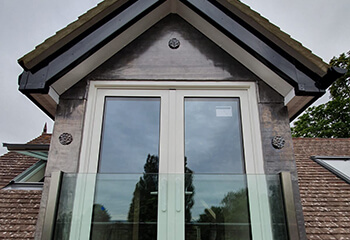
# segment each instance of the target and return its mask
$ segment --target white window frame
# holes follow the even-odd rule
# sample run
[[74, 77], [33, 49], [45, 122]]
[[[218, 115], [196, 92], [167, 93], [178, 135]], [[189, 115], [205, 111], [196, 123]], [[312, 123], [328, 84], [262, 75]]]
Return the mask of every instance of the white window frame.
[[[156, 97], [161, 96], [164, 100], [161, 105], [161, 123], [168, 122], [164, 125], [176, 124], [176, 129], [183, 129], [183, 115], [166, 117], [170, 108], [180, 108], [177, 113], [181, 112], [184, 97], [214, 97], [236, 97], [240, 99], [245, 166], [247, 177], [250, 213], [253, 239], [272, 240], [272, 234], [267, 187], [266, 182], [262, 181], [259, 175], [264, 174], [263, 158], [258, 106], [255, 82], [225, 82], [203, 81], [91, 81], [88, 95], [80, 158], [80, 163], [78, 173], [90, 173], [78, 179], [76, 197], [73, 209], [71, 239], [89, 239], [95, 183], [95, 176], [97, 172], [104, 106], [104, 100], [106, 96], [149, 96]], [[176, 159], [184, 159], [184, 135], [183, 131], [175, 131], [175, 128], [167, 129], [161, 127], [160, 152], [160, 160], [164, 156], [176, 156]], [[177, 164], [176, 161], [167, 161], [175, 166], [160, 165], [160, 174], [169, 172], [180, 173], [183, 163]], [[158, 238], [176, 239], [175, 234], [162, 232]], [[163, 216], [160, 210], [159, 220], [166, 220], [175, 217], [175, 212]], [[168, 200], [173, 198], [170, 192], [174, 192], [178, 190], [168, 189]], [[184, 227], [179, 227], [179, 234], [184, 236]], [[175, 141], [176, 149], [165, 147], [174, 144], [170, 141]], [[160, 179], [162, 185], [165, 180]], [[174, 106], [168, 106], [171, 102]], [[170, 124], [169, 121], [176, 121]]]

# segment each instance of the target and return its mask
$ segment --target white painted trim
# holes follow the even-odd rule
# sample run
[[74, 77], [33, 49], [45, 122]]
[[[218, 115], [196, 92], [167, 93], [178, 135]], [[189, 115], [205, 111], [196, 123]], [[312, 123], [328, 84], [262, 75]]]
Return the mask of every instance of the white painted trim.
[[[101, 132], [103, 111], [103, 96], [107, 95], [130, 96], [165, 96], [165, 93], [160, 94], [159, 90], [177, 89], [179, 93], [182, 90], [192, 90], [189, 92], [183, 92], [184, 96], [188, 93], [192, 96], [238, 96], [241, 100], [242, 129], [244, 138], [245, 156], [247, 160], [246, 169], [246, 174], [262, 174], [264, 173], [261, 135], [255, 82], [206, 82], [200, 81], [196, 82], [192, 81], [181, 82], [149, 81], [92, 81], [90, 86], [83, 134], [82, 147], [80, 159], [79, 172], [90, 173], [97, 173], [97, 167], [100, 137]], [[183, 152], [183, 146], [179, 143], [183, 138], [182, 132], [177, 132], [173, 129], [164, 129], [163, 132], [168, 132], [170, 137], [168, 144], [180, 146], [175, 152], [169, 148], [168, 156], [171, 158], [180, 152]], [[176, 104], [168, 107], [169, 109], [182, 107], [183, 103], [170, 93], [169, 98], [175, 98], [166, 104]], [[173, 173], [177, 173], [182, 167], [173, 166], [161, 167], [161, 172], [165, 171], [169, 172], [170, 169], [176, 169]], [[174, 121], [175, 117], [171, 115], [169, 119], [161, 119], [164, 121]], [[177, 122], [184, 118], [178, 114], [176, 123]], [[90, 159], [89, 164], [81, 159]], [[183, 129], [183, 125], [177, 125], [178, 129]], [[220, 92], [213, 92], [213, 90], [220, 90]], [[184, 156], [176, 156], [179, 159]], [[169, 110], [162, 109], [164, 112]], [[176, 142], [172, 142], [174, 138]], [[168, 123], [170, 125], [175, 123]]]
[[[159, 207], [158, 216], [158, 223], [166, 223], [166, 225], [159, 224], [158, 229], [159, 236], [170, 240], [181, 239], [185, 233], [183, 221], [184, 217], [184, 197], [178, 198], [177, 191], [184, 191], [176, 183], [185, 181], [182, 177], [184, 153], [184, 143], [183, 102], [185, 96], [232, 97], [239, 97], [241, 106], [242, 130], [246, 170], [248, 177], [248, 190], [250, 211], [251, 215], [253, 239], [261, 239], [268, 240], [271, 236], [270, 214], [267, 195], [266, 183], [257, 181], [256, 174], [264, 174], [261, 136], [255, 82], [217, 82], [189, 81], [183, 82], [167, 81], [92, 81], [90, 85], [83, 135], [82, 146], [80, 158], [79, 173], [90, 173], [77, 184], [78, 197], [74, 204], [72, 227], [77, 229], [73, 231], [71, 239], [87, 239], [90, 231], [90, 225], [95, 182], [89, 176], [94, 176], [97, 170], [102, 125], [104, 102], [105, 96], [162, 96], [161, 109], [161, 122], [160, 159], [167, 155], [168, 161], [160, 164], [160, 184], [166, 183], [165, 191], [166, 207], [165, 212]], [[174, 198], [183, 208], [168, 208]], [[169, 109], [176, 109], [170, 112]]]
[[285, 97], [284, 100], [284, 104], [286, 107], [291, 100], [292, 102], [292, 100], [296, 95], [295, 96], [295, 92], [294, 88], [292, 89], [291, 90]]
[[53, 84], [54, 89], [60, 94], [64, 93], [67, 90], [99, 66], [104, 62], [110, 58], [135, 39], [159, 21], [169, 14], [171, 9], [170, 5], [170, 1], [167, 1], [161, 5], [137, 22], [131, 26], [117, 37], [105, 45], [91, 56], [74, 68]]
[[50, 85], [48, 95], [57, 103], [55, 104], [59, 104], [59, 96], [60, 96], [52, 86], [51, 87]]
[[178, 14], [203, 34], [215, 43], [250, 70], [283, 96], [285, 96], [293, 87], [271, 70], [264, 65], [253, 56], [246, 51], [233, 41], [226, 36], [216, 28], [214, 27], [193, 11], [184, 5], [183, 3], [179, 2], [178, 5]]

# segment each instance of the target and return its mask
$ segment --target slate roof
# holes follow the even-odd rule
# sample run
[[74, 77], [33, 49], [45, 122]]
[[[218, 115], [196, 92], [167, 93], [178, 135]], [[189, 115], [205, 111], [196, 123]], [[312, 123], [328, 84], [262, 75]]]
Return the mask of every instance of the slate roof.
[[350, 139], [293, 138], [293, 142], [296, 162], [298, 173], [299, 183], [307, 236], [308, 239], [322, 239], [326, 240], [335, 239], [350, 239], [350, 185], [336, 176], [332, 173], [317, 163], [310, 159], [310, 156], [350, 156]]
[[[13, 152], [10, 152], [0, 157], [0, 239], [34, 239], [34, 235], [37, 217], [39, 210], [42, 190], [7, 190], [3, 189], [11, 180], [38, 161], [38, 159]], [[27, 143], [34, 144], [49, 144], [50, 140], [51, 134], [43, 133], [42, 135]]]

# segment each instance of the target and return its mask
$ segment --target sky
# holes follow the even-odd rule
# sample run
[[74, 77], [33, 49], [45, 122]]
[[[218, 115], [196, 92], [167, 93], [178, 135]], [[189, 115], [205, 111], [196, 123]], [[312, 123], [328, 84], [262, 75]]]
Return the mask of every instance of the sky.
[[[24, 143], [40, 135], [45, 123], [48, 122], [48, 131], [52, 133], [53, 121], [49, 118], [25, 96], [18, 91], [18, 76], [22, 71], [16, 60], [32, 50], [39, 44], [82, 14], [97, 4], [99, 0], [0, 0], [0, 133], [0, 143]], [[350, 0], [345, 0], [242, 0], [248, 5], [301, 43], [327, 62], [333, 57], [350, 50], [350, 32], [348, 24], [350, 20]], [[4, 154], [7, 150], [0, 145], [0, 154]]]

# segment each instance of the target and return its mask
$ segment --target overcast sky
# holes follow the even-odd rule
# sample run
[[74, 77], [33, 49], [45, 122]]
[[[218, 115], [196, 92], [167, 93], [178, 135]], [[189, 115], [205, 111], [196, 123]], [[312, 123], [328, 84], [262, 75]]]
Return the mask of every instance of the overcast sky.
[[[83, 13], [97, 4], [100, 0], [62, 0], [58, 1], [50, 0], [0, 0], [0, 143], [24, 143], [40, 135], [45, 122], [48, 122], [50, 133], [54, 124], [47, 116], [22, 94], [18, 90], [18, 75], [23, 71], [17, 63], [17, 59], [32, 50], [37, 45], [74, 20]], [[244, 0], [243, 2], [250, 6], [315, 53], [327, 62], [334, 56], [350, 50], [350, 32], [349, 28], [350, 16], [350, 0]], [[0, 147], [0, 154], [7, 152], [5, 148]]]

